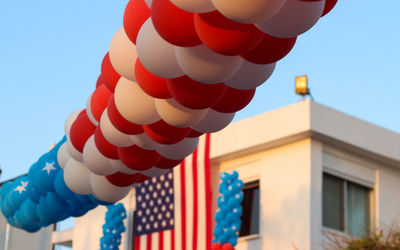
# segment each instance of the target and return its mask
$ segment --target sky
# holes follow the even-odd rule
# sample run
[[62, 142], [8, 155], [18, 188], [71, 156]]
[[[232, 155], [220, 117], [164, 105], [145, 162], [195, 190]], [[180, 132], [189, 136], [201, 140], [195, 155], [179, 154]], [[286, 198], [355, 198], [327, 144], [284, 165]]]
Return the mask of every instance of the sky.
[[[0, 5], [0, 164], [3, 171], [1, 181], [26, 173], [31, 165], [56, 142], [62, 138], [65, 120], [72, 111], [85, 107], [87, 98], [94, 90], [102, 59], [107, 51], [112, 36], [122, 25], [123, 10], [128, 1], [109, 0], [85, 1], [80, 0], [58, 1], [25, 1], [1, 0]], [[301, 97], [294, 94], [294, 76], [308, 74], [310, 89], [315, 101], [383, 127], [400, 133], [400, 83], [399, 79], [400, 65], [400, 17], [398, 13], [400, 9], [400, 0], [340, 0], [333, 11], [323, 18], [310, 30], [299, 37], [293, 51], [278, 63], [275, 72], [267, 82], [258, 88], [252, 103], [236, 115], [236, 121], [301, 101]]]

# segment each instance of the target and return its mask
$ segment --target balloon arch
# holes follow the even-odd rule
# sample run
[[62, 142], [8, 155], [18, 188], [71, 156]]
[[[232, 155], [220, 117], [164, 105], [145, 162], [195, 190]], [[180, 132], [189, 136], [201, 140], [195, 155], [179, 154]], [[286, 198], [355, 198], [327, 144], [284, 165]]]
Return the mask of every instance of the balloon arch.
[[[37, 231], [42, 227], [70, 216], [80, 216], [100, 204], [105, 205], [115, 203], [127, 195], [133, 185], [162, 174], [174, 167], [195, 150], [200, 134], [218, 132], [232, 121], [236, 112], [247, 106], [254, 96], [257, 87], [266, 82], [273, 72], [277, 62], [288, 54], [294, 46], [299, 35], [307, 31], [334, 7], [338, 0], [129, 0], [123, 18], [123, 25], [112, 38], [109, 49], [101, 64], [101, 72], [94, 91], [88, 99], [86, 108], [72, 112], [65, 122], [65, 138], [59, 142], [55, 148], [41, 157], [30, 169], [28, 175], [3, 186], [1, 190], [1, 209], [10, 224], [30, 232]], [[45, 214], [50, 210], [56, 212]]]

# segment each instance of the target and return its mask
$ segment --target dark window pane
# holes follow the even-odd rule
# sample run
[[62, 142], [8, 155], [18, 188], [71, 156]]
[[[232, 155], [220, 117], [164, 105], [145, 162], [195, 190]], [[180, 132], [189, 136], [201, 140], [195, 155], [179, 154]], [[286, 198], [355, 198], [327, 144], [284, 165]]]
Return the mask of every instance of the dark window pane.
[[323, 226], [337, 230], [344, 231], [344, 186], [344, 181], [341, 179], [325, 173], [323, 175]]
[[241, 216], [242, 223], [239, 234], [239, 236], [243, 236], [255, 234], [259, 233], [260, 208], [260, 196], [259, 181], [246, 184], [243, 190], [244, 195], [243, 204], [242, 202], [243, 211], [242, 218]]
[[353, 183], [347, 182], [347, 220], [346, 224], [347, 228], [352, 235], [356, 237], [364, 236], [364, 235], [368, 234], [370, 226], [370, 198], [369, 194], [370, 190], [367, 188]]

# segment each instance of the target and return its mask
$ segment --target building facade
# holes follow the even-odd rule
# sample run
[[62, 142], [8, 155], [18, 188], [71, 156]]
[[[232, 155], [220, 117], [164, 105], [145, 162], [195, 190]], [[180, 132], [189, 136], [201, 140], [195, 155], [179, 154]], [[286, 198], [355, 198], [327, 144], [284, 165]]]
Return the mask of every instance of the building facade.
[[[218, 196], [219, 174], [223, 172], [237, 171], [240, 177], [245, 183], [244, 211], [242, 228], [236, 249], [323, 249], [327, 247], [327, 235], [333, 234], [358, 236], [392, 224], [400, 214], [400, 201], [396, 198], [400, 191], [400, 135], [356, 118], [311, 101], [305, 101], [233, 123], [223, 130], [211, 136], [211, 168], [213, 211], [217, 209], [216, 201]], [[50, 237], [46, 242], [48, 249], [53, 248], [52, 244], [60, 243], [77, 250], [98, 249], [104, 221], [105, 207], [99, 207], [82, 217], [75, 219], [72, 229], [51, 232], [53, 228], [47, 228], [36, 234], [41, 239], [36, 242], [43, 242]], [[127, 230], [123, 236], [120, 249], [133, 249], [133, 215], [136, 208], [134, 189], [130, 194], [122, 200], [128, 212], [128, 217], [126, 221]], [[18, 239], [7, 236], [8, 243], [4, 239], [4, 221], [1, 221], [0, 244], [7, 243], [10, 250], [19, 249], [13, 245]], [[41, 245], [34, 248], [32, 242], [30, 249], [46, 249]]]

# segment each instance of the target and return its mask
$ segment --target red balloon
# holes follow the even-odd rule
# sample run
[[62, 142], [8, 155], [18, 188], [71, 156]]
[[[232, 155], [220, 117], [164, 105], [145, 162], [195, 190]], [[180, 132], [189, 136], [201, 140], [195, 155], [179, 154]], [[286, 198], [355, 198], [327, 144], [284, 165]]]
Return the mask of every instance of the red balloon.
[[70, 130], [70, 139], [72, 144], [78, 151], [82, 153], [87, 140], [92, 136], [96, 128], [96, 127], [90, 120], [87, 115], [86, 110], [83, 110], [78, 116], [74, 122], [73, 123]]
[[125, 9], [123, 20], [123, 25], [125, 32], [130, 40], [135, 44], [136, 44], [136, 39], [139, 31], [144, 22], [150, 17], [150, 10], [145, 1], [143, 0], [133, 0], [129, 1]]
[[195, 81], [185, 75], [181, 77], [167, 80], [168, 88], [174, 99], [184, 106], [193, 109], [204, 109], [210, 107], [214, 105], [220, 101], [224, 95], [227, 89], [226, 85], [222, 83], [212, 84], [206, 84]]
[[147, 180], [151, 178], [148, 176], [142, 175], [144, 174], [139, 174], [139, 176], [136, 182], [139, 183], [145, 182]]
[[126, 174], [119, 172], [117, 172], [111, 175], [107, 176], [106, 175], [106, 179], [115, 186], [124, 187], [130, 186], [137, 182], [138, 179], [141, 178], [141, 174]]
[[212, 244], [212, 250], [221, 250], [222, 248], [222, 244], [218, 242], [219, 243], [216, 243]]
[[204, 133], [199, 132], [193, 129], [191, 129], [191, 130], [187, 136], [189, 138], [193, 138], [198, 137], [204, 134]]
[[194, 14], [194, 22], [197, 33], [201, 40], [207, 47], [216, 52], [225, 55], [233, 56], [242, 54], [248, 52], [261, 42], [264, 33], [257, 28], [254, 24], [244, 24], [235, 22], [225, 17], [217, 11], [200, 14]]
[[137, 171], [141, 171], [149, 169], [158, 163], [160, 156], [156, 151], [152, 150], [146, 150], [141, 148], [136, 145], [132, 145], [134, 146], [127, 147], [121, 148], [123, 147], [118, 147], [118, 153], [121, 160], [126, 166], [132, 169]]
[[179, 160], [174, 160], [168, 159], [162, 156], [161, 155], [159, 162], [154, 166], [162, 169], [171, 169], [173, 168], [182, 162], [183, 159]]
[[173, 144], [177, 143], [185, 138], [188, 134], [190, 132], [191, 128], [187, 127], [185, 128], [181, 128], [175, 127], [169, 124], [162, 120], [160, 120], [157, 122], [152, 124], [144, 125], [143, 126], [144, 132], [154, 141], [163, 144]]
[[107, 110], [108, 116], [110, 121], [114, 126], [116, 128], [120, 131], [126, 134], [132, 134], [134, 135], [143, 133], [144, 131], [141, 125], [138, 125], [130, 122], [123, 117], [119, 112], [116, 107], [114, 99], [114, 96], [111, 96], [108, 103]]
[[172, 96], [169, 91], [168, 88], [167, 83], [167, 79], [159, 77], [149, 72], [143, 65], [139, 59], [136, 60], [135, 68], [135, 72], [136, 80], [139, 85], [144, 92], [145, 92], [149, 95], [155, 98], [164, 99], [171, 98]]
[[103, 84], [104, 84], [103, 80], [102, 79], [101, 75], [100, 75], [97, 80], [96, 84], [96, 88], [97, 88]]
[[281, 59], [287, 55], [291, 51], [295, 44], [297, 37], [291, 38], [279, 38], [271, 36], [265, 33], [262, 41], [253, 49], [249, 52], [242, 55], [242, 57], [248, 61], [258, 64], [268, 64], [273, 63]]
[[222, 245], [221, 250], [234, 250], [234, 248], [230, 243], [226, 243]]
[[105, 138], [101, 131], [100, 126], [98, 126], [95, 131], [94, 136], [95, 143], [97, 148], [101, 154], [102, 154], [106, 157], [112, 159], [119, 159], [118, 151], [116, 146], [108, 142]]
[[102, 115], [104, 111], [107, 106], [109, 99], [110, 98], [112, 94], [110, 90], [103, 84], [102, 84], [94, 91], [91, 97], [90, 104], [90, 109], [95, 120], [99, 122]]
[[255, 94], [256, 89], [244, 90], [235, 89], [230, 87], [229, 86], [223, 98], [215, 105], [211, 108], [217, 111], [223, 113], [231, 113], [236, 112], [242, 109], [248, 105], [254, 96]]
[[325, 0], [325, 6], [323, 12], [321, 16], [322, 17], [329, 13], [335, 6], [337, 4], [338, 0]]
[[177, 46], [185, 47], [189, 47], [199, 45], [202, 43], [199, 38], [197, 34], [194, 26], [193, 13], [185, 11], [179, 8], [174, 5], [168, 0], [153, 0], [151, 8], [151, 16], [153, 24], [158, 33], [162, 37], [168, 42]]
[[114, 92], [116, 86], [118, 82], [121, 77], [116, 71], [113, 67], [110, 60], [109, 55], [109, 53], [107, 53], [103, 59], [101, 67], [101, 76], [103, 81], [110, 91]]

